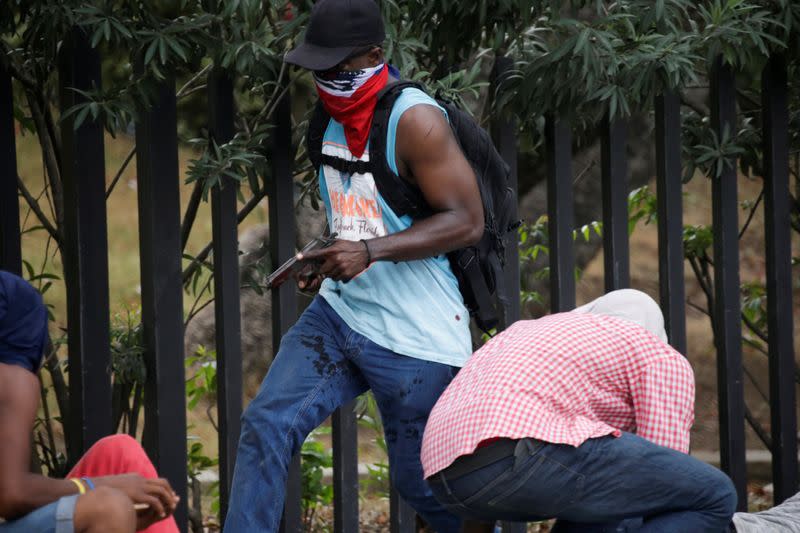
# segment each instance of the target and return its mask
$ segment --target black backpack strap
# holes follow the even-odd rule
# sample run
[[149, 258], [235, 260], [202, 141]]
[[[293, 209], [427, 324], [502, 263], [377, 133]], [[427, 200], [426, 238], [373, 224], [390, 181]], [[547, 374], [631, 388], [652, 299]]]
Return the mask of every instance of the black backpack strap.
[[318, 101], [309, 120], [308, 128], [306, 136], [306, 146], [309, 158], [313, 166], [315, 171], [318, 171], [322, 161], [322, 144], [324, 135], [330, 121], [330, 117], [321, 102]]
[[[499, 322], [491, 294], [482, 270], [477, 249], [472, 247], [457, 250], [448, 254], [451, 263], [456, 262], [455, 269], [465, 278], [460, 286], [461, 290], [470, 313], [474, 317], [479, 328], [486, 332], [497, 326]], [[470, 294], [463, 294], [466, 288]]]
[[372, 164], [372, 173], [380, 193], [395, 214], [399, 216], [408, 215], [415, 219], [429, 216], [432, 212], [419, 188], [396, 174], [389, 166], [386, 158], [387, 140], [389, 119], [395, 102], [404, 89], [413, 87], [423, 90], [422, 86], [416, 82], [406, 81], [398, 81], [389, 84], [379, 92], [370, 133], [370, 160]]
[[326, 154], [321, 154], [320, 160], [322, 165], [329, 166], [344, 174], [352, 175], [353, 174], [364, 174], [372, 171], [372, 161], [354, 160], [349, 160]]

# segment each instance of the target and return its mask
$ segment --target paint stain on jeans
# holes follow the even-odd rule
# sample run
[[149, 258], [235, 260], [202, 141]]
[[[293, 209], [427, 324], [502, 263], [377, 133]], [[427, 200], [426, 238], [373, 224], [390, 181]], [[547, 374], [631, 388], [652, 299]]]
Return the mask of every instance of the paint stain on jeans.
[[398, 396], [402, 399], [406, 398], [410, 394], [416, 389], [418, 389], [420, 385], [422, 385], [424, 381], [420, 376], [418, 370], [418, 374], [411, 383], [406, 389], [399, 391]]
[[422, 429], [427, 421], [425, 416], [420, 416], [409, 419], [401, 419], [400, 422], [403, 428], [404, 438], [412, 440], [420, 440], [422, 433]]
[[344, 372], [347, 365], [347, 361], [342, 361], [338, 363], [334, 363], [325, 348], [324, 340], [322, 336], [304, 336], [300, 338], [300, 343], [316, 352], [316, 357], [312, 362], [317, 373], [321, 376], [330, 376]]

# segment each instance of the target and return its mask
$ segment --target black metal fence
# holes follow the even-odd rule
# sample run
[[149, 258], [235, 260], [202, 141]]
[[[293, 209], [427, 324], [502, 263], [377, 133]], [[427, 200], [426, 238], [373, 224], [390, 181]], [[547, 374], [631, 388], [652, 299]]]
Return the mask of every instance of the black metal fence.
[[[186, 502], [187, 486], [181, 259], [185, 238], [181, 235], [174, 79], [161, 84], [154, 106], [136, 124], [143, 327], [148, 377], [145, 412], [148, 437], [144, 444], [159, 469]], [[67, 289], [70, 386], [69, 451], [78, 453], [112, 430], [109, 331], [108, 260], [102, 125], [88, 119], [76, 129], [70, 117], [62, 122], [65, 210], [64, 250]], [[788, 148], [787, 76], [784, 58], [775, 55], [763, 72], [766, 246], [769, 338], [769, 363], [773, 473], [776, 502], [797, 490], [798, 473], [792, 318]], [[740, 508], [746, 508], [746, 488], [742, 345], [739, 284], [737, 175], [735, 163], [713, 182], [713, 221], [720, 422], [721, 465], [737, 487]], [[236, 183], [226, 181], [211, 194], [217, 349], [221, 510], [225, 514], [239, 433], [242, 404], [242, 382], [237, 241]], [[655, 99], [660, 297], [671, 344], [682, 353], [686, 351], [684, 271], [682, 228], [680, 105], [678, 95], [666, 92]], [[554, 312], [574, 308], [575, 278], [572, 136], [567, 120], [549, 116], [546, 125], [551, 307]], [[602, 127], [602, 191], [606, 290], [630, 284], [625, 121], [607, 119]], [[269, 198], [272, 260], [275, 265], [294, 254], [294, 229], [290, 97], [287, 91], [276, 114], [271, 160], [273, 178]], [[19, 211], [10, 74], [0, 70], [0, 269], [21, 271]], [[335, 504], [334, 531], [344, 533], [359, 531], [356, 421], [350, 405], [333, 416], [333, 439]], [[81, 94], [68, 88], [87, 89], [100, 82], [100, 58], [82, 33], [76, 30], [64, 44], [59, 73], [62, 110], [80, 101]], [[233, 81], [227, 72], [215, 69], [208, 86], [210, 134], [220, 144], [234, 137]], [[711, 68], [713, 123], [717, 134], [735, 130], [735, 80], [733, 71], [719, 61]], [[272, 293], [274, 346], [298, 316], [294, 289], [288, 285]], [[291, 465], [282, 531], [301, 530], [299, 458]], [[491, 125], [495, 141], [516, 177], [517, 138], [515, 121], [500, 117]], [[414, 531], [414, 513], [394, 494], [391, 503], [391, 532]], [[512, 295], [520, 292], [518, 250], [511, 246], [507, 276]], [[503, 323], [508, 324], [519, 318], [519, 302], [514, 298]], [[512, 66], [509, 58], [498, 59], [495, 80]], [[176, 517], [183, 530], [187, 528], [186, 507], [182, 504]], [[505, 531], [524, 531], [524, 524], [508, 524]]]

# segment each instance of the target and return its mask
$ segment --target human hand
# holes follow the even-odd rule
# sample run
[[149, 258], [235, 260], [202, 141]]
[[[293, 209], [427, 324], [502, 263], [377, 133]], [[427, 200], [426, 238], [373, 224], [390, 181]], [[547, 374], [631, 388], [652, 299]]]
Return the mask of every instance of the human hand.
[[294, 275], [296, 281], [299, 289], [306, 292], [317, 292], [319, 289], [324, 278], [319, 272], [315, 264], [306, 264], [298, 271]]
[[369, 254], [364, 242], [359, 241], [338, 240], [333, 244], [325, 248], [311, 251], [298, 255], [298, 260], [322, 262], [318, 270], [319, 275], [330, 278], [336, 281], [349, 281], [369, 266]]
[[137, 529], [143, 529], [154, 523], [164, 519], [173, 513], [179, 501], [179, 497], [172, 489], [168, 481], [162, 478], [156, 479], [149, 479], [134, 473], [92, 478], [96, 486], [105, 486], [119, 490], [128, 496], [134, 504], [147, 504], [149, 508], [138, 510], [137, 515]]

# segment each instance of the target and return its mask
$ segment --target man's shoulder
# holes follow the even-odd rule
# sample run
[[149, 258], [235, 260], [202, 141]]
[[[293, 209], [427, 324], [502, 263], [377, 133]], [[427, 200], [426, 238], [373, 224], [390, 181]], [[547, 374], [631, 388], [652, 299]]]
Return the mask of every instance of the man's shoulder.
[[435, 98], [430, 95], [422, 87], [404, 87], [395, 101], [393, 110], [397, 109], [399, 105], [403, 105], [423, 103], [439, 106]]
[[435, 113], [447, 115], [445, 110], [435, 99], [420, 88], [412, 87], [407, 87], [401, 91], [401, 93], [394, 102], [391, 113], [390, 122], [407, 122], [404, 118], [406, 112], [413, 109], [413, 114], [420, 114]]

